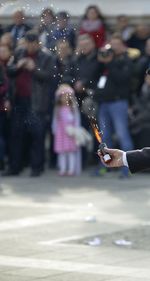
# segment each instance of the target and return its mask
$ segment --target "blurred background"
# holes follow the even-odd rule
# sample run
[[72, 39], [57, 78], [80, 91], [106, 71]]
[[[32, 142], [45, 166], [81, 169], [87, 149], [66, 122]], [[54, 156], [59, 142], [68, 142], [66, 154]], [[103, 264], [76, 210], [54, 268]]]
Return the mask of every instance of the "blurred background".
[[[117, 0], [107, 1], [94, 1], [94, 4], [87, 0], [79, 1], [61, 1], [55, 0], [53, 4], [46, 0], [41, 1], [35, 0], [29, 1], [0, 1], [0, 168], [2, 176], [19, 175], [25, 168], [30, 168], [30, 176], [35, 177], [39, 176], [47, 169], [57, 170], [59, 176], [79, 176], [84, 169], [88, 169], [91, 176], [103, 176], [109, 171], [99, 163], [96, 153], [99, 144], [92, 133], [90, 122], [93, 117], [102, 134], [103, 141], [110, 147], [117, 147], [126, 151], [150, 145], [150, 75], [146, 75], [146, 71], [150, 66], [150, 4], [148, 0], [138, 1], [121, 1]], [[126, 167], [119, 171], [119, 177], [128, 179], [129, 173]]]

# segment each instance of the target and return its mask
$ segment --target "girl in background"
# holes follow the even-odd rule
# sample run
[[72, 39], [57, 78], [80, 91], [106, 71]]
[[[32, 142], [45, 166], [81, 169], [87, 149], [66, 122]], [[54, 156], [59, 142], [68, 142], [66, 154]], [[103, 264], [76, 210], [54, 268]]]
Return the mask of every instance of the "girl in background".
[[80, 115], [78, 110], [76, 101], [74, 91], [68, 84], [62, 84], [56, 92], [56, 97], [54, 115], [53, 122], [54, 144], [54, 149], [58, 156], [58, 160], [59, 174], [61, 176], [67, 175], [68, 176], [72, 176], [80, 174], [81, 168], [80, 148], [76, 143], [75, 137], [69, 135], [67, 131], [69, 127], [76, 129], [80, 126]]

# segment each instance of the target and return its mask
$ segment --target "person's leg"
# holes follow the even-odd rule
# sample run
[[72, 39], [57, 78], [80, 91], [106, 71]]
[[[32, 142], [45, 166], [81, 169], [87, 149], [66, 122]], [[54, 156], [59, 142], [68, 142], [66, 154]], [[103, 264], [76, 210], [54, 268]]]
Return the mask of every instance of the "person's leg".
[[120, 148], [125, 151], [134, 149], [133, 148], [133, 145], [131, 137], [129, 132], [128, 123], [128, 103], [125, 101], [119, 101], [111, 104], [110, 108], [111, 110], [111, 117], [113, 121], [113, 125], [120, 145]]
[[68, 175], [74, 175], [75, 173], [76, 160], [76, 156], [75, 152], [69, 152], [68, 154], [67, 152], [68, 162]]
[[0, 168], [1, 170], [4, 165], [5, 147], [6, 147], [5, 142], [4, 132], [5, 122], [5, 112], [0, 112]]
[[59, 175], [64, 175], [67, 171], [67, 153], [58, 153], [58, 159], [57, 157], [58, 161], [59, 173]]
[[[131, 137], [129, 132], [128, 123], [128, 103], [125, 101], [118, 101], [120, 102], [115, 102], [111, 104], [111, 116], [112, 118], [115, 131], [116, 134], [120, 145], [120, 148], [125, 151], [131, 150], [133, 149], [133, 145]], [[128, 171], [129, 171], [127, 167], [122, 167], [124, 168], [121, 168], [123, 175], [126, 176], [128, 175]]]
[[21, 171], [22, 167], [22, 153], [24, 137], [25, 127], [25, 123], [26, 115], [24, 111], [22, 111], [20, 107], [16, 107], [16, 108], [12, 116], [11, 134], [10, 141], [10, 171], [11, 169], [12, 173], [17, 174]]
[[102, 136], [103, 140], [107, 145], [108, 147], [112, 147], [112, 139], [113, 129], [112, 122], [111, 118], [110, 111], [109, 103], [103, 103], [102, 105], [101, 103], [99, 114], [99, 121], [100, 131], [102, 132]]
[[34, 173], [38, 175], [43, 171], [44, 167], [44, 162], [45, 144], [45, 138], [46, 126], [46, 122], [44, 116], [41, 116], [33, 113], [29, 113], [28, 118], [27, 124], [29, 132], [30, 132], [32, 140], [31, 141], [31, 166], [33, 173], [34, 175]]

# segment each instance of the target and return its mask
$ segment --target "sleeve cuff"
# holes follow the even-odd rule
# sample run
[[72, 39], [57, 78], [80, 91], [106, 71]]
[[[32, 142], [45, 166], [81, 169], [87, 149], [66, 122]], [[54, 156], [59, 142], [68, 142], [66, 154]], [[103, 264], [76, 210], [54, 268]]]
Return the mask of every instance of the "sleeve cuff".
[[123, 156], [122, 161], [123, 159], [123, 165], [127, 167], [129, 167], [127, 160], [126, 152], [123, 152]]

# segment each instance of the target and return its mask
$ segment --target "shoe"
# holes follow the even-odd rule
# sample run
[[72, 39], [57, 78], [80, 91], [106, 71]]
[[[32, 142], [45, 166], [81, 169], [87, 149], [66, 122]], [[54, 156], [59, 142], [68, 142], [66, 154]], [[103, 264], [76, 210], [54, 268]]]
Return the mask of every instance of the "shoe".
[[5, 171], [1, 174], [1, 175], [5, 177], [8, 176], [15, 176], [19, 175], [19, 171], [14, 171], [10, 169], [9, 169]]
[[99, 177], [97, 176], [104, 176], [107, 172], [107, 168], [103, 167], [99, 168], [97, 168], [91, 172], [93, 173], [89, 174], [93, 177], [95, 176]]
[[5, 167], [4, 161], [2, 159], [0, 162], [0, 171], [4, 171]]
[[41, 175], [41, 171], [37, 170], [32, 170], [30, 174], [30, 177], [39, 177]]

